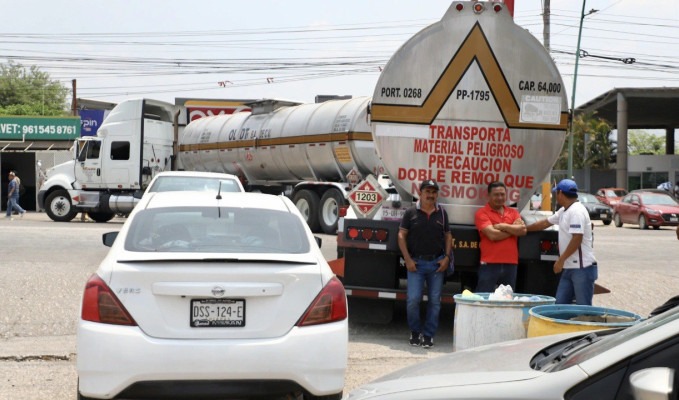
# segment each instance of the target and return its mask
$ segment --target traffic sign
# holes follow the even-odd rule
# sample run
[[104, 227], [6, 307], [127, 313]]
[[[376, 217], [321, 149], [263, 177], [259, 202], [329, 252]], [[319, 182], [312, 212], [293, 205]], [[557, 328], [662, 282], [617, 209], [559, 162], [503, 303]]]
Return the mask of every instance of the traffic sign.
[[379, 210], [381, 205], [388, 196], [387, 192], [383, 189], [372, 175], [368, 175], [366, 179], [358, 184], [348, 195], [349, 201], [355, 211], [361, 216], [365, 218], [371, 218]]
[[347, 181], [352, 187], [356, 185], [360, 182], [361, 178], [361, 176], [356, 169], [357, 168], [352, 168], [352, 169], [346, 176]]

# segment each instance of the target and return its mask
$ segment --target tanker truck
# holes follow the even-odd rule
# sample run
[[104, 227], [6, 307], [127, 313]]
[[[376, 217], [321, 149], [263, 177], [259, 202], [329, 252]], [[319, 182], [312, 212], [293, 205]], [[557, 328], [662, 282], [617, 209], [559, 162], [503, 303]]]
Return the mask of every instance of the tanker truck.
[[[134, 191], [142, 190], [156, 172], [168, 168], [174, 156], [182, 169], [230, 173], [241, 177], [247, 190], [290, 195], [311, 227], [337, 233], [338, 259], [330, 264], [343, 281], [354, 310], [363, 310], [370, 321], [389, 321], [393, 312], [394, 300], [405, 299], [404, 279], [406, 272], [397, 244], [398, 225], [405, 209], [418, 199], [417, 187], [423, 179], [435, 179], [441, 187], [439, 198], [452, 224], [456, 270], [451, 279], [474, 288], [479, 260], [479, 236], [474, 224], [474, 212], [486, 204], [486, 184], [497, 179], [508, 186], [508, 203], [522, 211], [556, 160], [564, 143], [569, 115], [565, 90], [558, 70], [544, 47], [529, 33], [515, 24], [506, 4], [499, 2], [455, 1], [441, 20], [417, 33], [398, 50], [383, 69], [372, 96], [309, 105], [269, 99], [248, 103], [249, 111], [197, 119], [184, 128], [173, 122], [176, 106], [151, 100], [131, 100], [117, 105], [99, 130], [98, 145], [86, 140], [76, 151], [76, 178], [63, 171], [52, 171], [42, 189], [49, 209], [58, 198], [65, 204], [107, 213], [134, 203]], [[516, 292], [553, 295], [557, 281], [551, 266], [558, 255], [556, 230], [531, 233], [519, 240], [519, 266]], [[60, 174], [63, 187], [51, 184]], [[99, 163], [88, 164], [90, 155], [98, 157]], [[521, 213], [528, 224], [536, 217]], [[90, 177], [110, 176], [94, 183]], [[445, 295], [443, 302], [453, 302], [452, 295]], [[176, 136], [179, 141], [176, 152], [172, 150]], [[391, 185], [386, 184], [382, 174], [387, 173]], [[129, 167], [124, 167], [121, 158], [128, 160]]]

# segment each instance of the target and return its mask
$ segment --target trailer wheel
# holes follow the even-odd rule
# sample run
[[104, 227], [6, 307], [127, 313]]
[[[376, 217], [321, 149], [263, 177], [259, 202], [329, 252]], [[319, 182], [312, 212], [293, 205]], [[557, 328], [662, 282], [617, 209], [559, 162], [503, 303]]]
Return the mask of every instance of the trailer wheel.
[[344, 197], [340, 191], [336, 189], [329, 189], [322, 195], [320, 202], [320, 213], [319, 218], [320, 226], [324, 233], [329, 234], [335, 234], [337, 230], [337, 225], [339, 218], [339, 207], [344, 204]]
[[71, 198], [66, 190], [58, 190], [51, 193], [47, 196], [45, 206], [46, 204], [45, 210], [47, 214], [53, 221], [62, 222], [67, 222], [72, 220], [77, 215], [77, 211], [71, 202]]
[[88, 216], [93, 220], [98, 223], [104, 223], [110, 221], [115, 215], [115, 213], [97, 212], [88, 212]]
[[313, 191], [304, 189], [297, 192], [293, 198], [293, 202], [300, 212], [310, 228], [312, 232], [318, 232], [320, 227], [319, 220], [319, 205], [320, 201], [318, 195]]

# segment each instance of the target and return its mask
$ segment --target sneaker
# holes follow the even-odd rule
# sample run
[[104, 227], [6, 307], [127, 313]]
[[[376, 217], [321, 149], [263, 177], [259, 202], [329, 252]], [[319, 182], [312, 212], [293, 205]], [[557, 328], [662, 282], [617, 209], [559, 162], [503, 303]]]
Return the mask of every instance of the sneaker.
[[425, 348], [430, 348], [434, 346], [433, 339], [432, 337], [424, 336], [422, 342], [422, 347]]
[[421, 342], [421, 334], [413, 331], [412, 330], [409, 341], [410, 345], [415, 346], [419, 346]]

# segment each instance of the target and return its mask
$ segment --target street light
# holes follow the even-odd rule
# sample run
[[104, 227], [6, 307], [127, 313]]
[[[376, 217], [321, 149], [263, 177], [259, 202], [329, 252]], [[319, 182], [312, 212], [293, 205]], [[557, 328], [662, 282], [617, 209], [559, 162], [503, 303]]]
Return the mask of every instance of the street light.
[[573, 80], [573, 85], [571, 105], [571, 113], [570, 130], [568, 140], [568, 177], [569, 179], [573, 177], [573, 126], [574, 118], [575, 100], [578, 68], [580, 55], [580, 49], [582, 30], [584, 17], [598, 11], [599, 10], [592, 9], [586, 15], [585, 12], [586, 0], [583, 0], [581, 14], [579, 29], [576, 52], [575, 68]]

